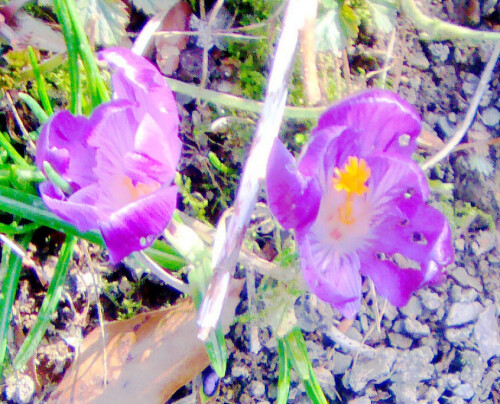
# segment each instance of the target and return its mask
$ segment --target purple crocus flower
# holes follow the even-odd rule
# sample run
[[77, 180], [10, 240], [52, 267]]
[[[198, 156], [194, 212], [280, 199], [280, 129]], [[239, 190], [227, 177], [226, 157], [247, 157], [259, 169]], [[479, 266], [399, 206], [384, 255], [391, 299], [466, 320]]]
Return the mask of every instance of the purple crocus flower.
[[99, 57], [114, 68], [113, 81], [113, 101], [101, 105], [94, 110], [90, 118], [75, 116], [66, 111], [57, 112], [43, 127], [37, 145], [36, 165], [44, 172], [44, 160], [70, 185], [72, 193], [67, 194], [50, 182], [45, 182], [40, 185], [41, 196], [49, 209], [65, 220], [73, 224], [81, 231], [99, 229], [109, 250], [112, 261], [116, 263], [132, 252], [148, 247], [167, 225], [176, 206], [177, 188], [173, 183], [177, 164], [180, 156], [181, 144], [178, 134], [178, 114], [175, 99], [164, 79], [154, 66], [142, 57], [122, 48], [114, 48], [101, 52]]
[[378, 292], [396, 306], [405, 306], [413, 292], [425, 285], [439, 282], [443, 278], [442, 269], [453, 261], [450, 227], [442, 213], [426, 204], [429, 191], [424, 173], [411, 158], [421, 127], [421, 120], [414, 108], [391, 91], [372, 90], [344, 100], [324, 113], [315, 129], [307, 148], [297, 162], [279, 140], [274, 144], [267, 169], [267, 195], [272, 212], [283, 227], [295, 230], [304, 277], [313, 293], [336, 308], [346, 317], [351, 318], [359, 311], [361, 296], [361, 274], [370, 276]]

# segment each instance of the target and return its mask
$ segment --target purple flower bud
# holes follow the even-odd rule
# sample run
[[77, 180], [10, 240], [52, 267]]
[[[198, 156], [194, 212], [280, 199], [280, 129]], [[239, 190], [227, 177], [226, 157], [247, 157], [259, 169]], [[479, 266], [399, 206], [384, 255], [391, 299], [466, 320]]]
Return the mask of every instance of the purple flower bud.
[[280, 141], [276, 141], [268, 163], [266, 184], [268, 199], [272, 212], [284, 228], [295, 230], [304, 277], [312, 291], [320, 298], [338, 309], [345, 316], [351, 318], [359, 311], [361, 296], [361, 274], [370, 276], [378, 292], [396, 306], [405, 306], [413, 292], [426, 285], [438, 282], [443, 278], [442, 269], [453, 261], [453, 252], [450, 227], [443, 214], [426, 204], [429, 191], [424, 173], [410, 157], [416, 147], [416, 139], [421, 129], [421, 120], [414, 108], [391, 91], [372, 90], [342, 101], [325, 112], [313, 132], [309, 144], [297, 162]]
[[114, 68], [113, 79], [113, 101], [100, 105], [89, 118], [79, 116], [75, 117], [66, 111], [57, 112], [43, 127], [37, 143], [36, 165], [43, 171], [43, 162], [47, 161], [63, 179], [67, 181], [74, 192], [68, 196], [50, 182], [45, 182], [40, 185], [41, 196], [50, 210], [82, 231], [99, 228], [110, 252], [111, 260], [116, 263], [132, 252], [148, 247], [167, 225], [176, 206], [177, 189], [173, 182], [182, 144], [178, 136], [178, 113], [174, 97], [164, 78], [150, 62], [126, 49], [114, 48], [101, 52], [100, 57]]

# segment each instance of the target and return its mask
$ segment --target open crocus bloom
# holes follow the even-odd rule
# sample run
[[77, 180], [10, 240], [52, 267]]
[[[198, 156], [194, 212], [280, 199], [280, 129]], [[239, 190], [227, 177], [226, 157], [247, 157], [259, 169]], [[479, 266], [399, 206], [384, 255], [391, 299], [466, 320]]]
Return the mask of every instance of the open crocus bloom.
[[41, 196], [49, 209], [65, 220], [73, 224], [82, 232], [99, 228], [110, 252], [111, 260], [116, 263], [132, 252], [148, 247], [167, 225], [176, 206], [177, 189], [173, 182], [182, 144], [178, 136], [178, 113], [174, 97], [166, 82], [156, 68], [145, 59], [125, 49], [115, 48], [101, 52], [99, 57], [114, 68], [113, 81], [113, 101], [101, 105], [94, 110], [90, 118], [75, 116], [66, 111], [57, 112], [43, 127], [37, 145], [36, 165], [44, 172], [44, 160], [70, 185], [72, 193], [67, 194], [50, 182], [45, 182], [40, 185]]
[[370, 276], [378, 292], [396, 306], [405, 306], [413, 292], [425, 285], [439, 282], [443, 278], [442, 269], [454, 260], [450, 228], [445, 218], [440, 212], [426, 204], [429, 191], [424, 173], [411, 158], [421, 126], [421, 120], [413, 107], [392, 92], [381, 90], [371, 90], [343, 101], [326, 111], [313, 131], [310, 143], [297, 162], [280, 141], [275, 142], [268, 164], [266, 184], [268, 199], [272, 212], [285, 229], [295, 229], [304, 277], [312, 291], [320, 298], [338, 309], [344, 316], [352, 318], [359, 309], [361, 297], [361, 274]]

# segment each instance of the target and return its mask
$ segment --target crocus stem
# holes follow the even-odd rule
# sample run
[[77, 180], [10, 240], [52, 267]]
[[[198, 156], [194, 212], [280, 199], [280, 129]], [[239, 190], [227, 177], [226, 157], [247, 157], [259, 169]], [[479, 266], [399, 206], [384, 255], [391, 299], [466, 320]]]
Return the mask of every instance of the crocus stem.
[[406, 17], [412, 21], [417, 28], [427, 33], [431, 39], [438, 39], [442, 40], [449, 39], [461, 39], [473, 42], [492, 41], [500, 41], [500, 32], [475, 30], [446, 22], [434, 17], [428, 17], [420, 11], [413, 0], [402, 0], [401, 5]]
[[35, 77], [36, 83], [37, 85], [38, 95], [47, 115], [52, 115], [53, 111], [49, 98], [47, 93], [45, 80], [43, 76], [41, 75], [37, 59], [33, 49], [31, 46], [28, 46], [28, 51], [31, 63]]
[[[204, 89], [192, 84], [185, 83], [181, 81], [169, 78], [166, 78], [167, 82], [172, 90], [172, 91], [193, 97], [194, 98], [199, 98], [205, 101], [230, 108], [256, 113], [260, 113], [264, 106], [263, 102], [247, 99], [229, 94], [217, 92], [212, 90]], [[327, 107], [303, 107], [285, 106], [284, 117], [299, 120], [317, 120], [321, 113], [325, 111]]]

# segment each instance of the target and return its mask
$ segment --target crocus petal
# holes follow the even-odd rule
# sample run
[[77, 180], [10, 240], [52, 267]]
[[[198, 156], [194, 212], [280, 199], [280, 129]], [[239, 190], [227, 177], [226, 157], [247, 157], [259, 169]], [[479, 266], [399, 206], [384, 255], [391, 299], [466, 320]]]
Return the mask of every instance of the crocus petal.
[[[343, 100], [323, 114], [318, 123], [317, 130], [332, 126], [346, 126], [358, 133], [363, 155], [378, 151], [396, 153], [410, 157], [416, 146], [416, 139], [421, 129], [421, 119], [413, 106], [392, 92], [384, 90], [371, 90]], [[406, 146], [399, 144], [400, 135], [409, 135], [409, 140]]]
[[[330, 126], [322, 129], [313, 131], [311, 140], [300, 157], [298, 166], [299, 170], [303, 175], [310, 176], [314, 176], [321, 175], [322, 172], [321, 168], [325, 160], [325, 154], [332, 140], [335, 139], [343, 133], [346, 128], [341, 126]], [[324, 178], [319, 178], [320, 182], [324, 182]]]
[[275, 140], [268, 162], [266, 180], [267, 195], [268, 202], [273, 213], [280, 223], [286, 229], [295, 228], [300, 229], [309, 226], [315, 219], [318, 212], [321, 196], [321, 190], [316, 180], [311, 177], [304, 176], [297, 169], [295, 160], [291, 154], [279, 140]]
[[[36, 166], [44, 173], [43, 162], [47, 161], [55, 171], [71, 184], [75, 190], [76, 189], [87, 186], [96, 180], [92, 170], [95, 165], [95, 149], [86, 145], [87, 138], [90, 131], [91, 125], [87, 118], [78, 116], [76, 117], [67, 111], [60, 111], [53, 115], [43, 127], [37, 142]], [[78, 160], [73, 157], [78, 155]]]
[[302, 267], [303, 275], [311, 290], [315, 294], [321, 299], [329, 303], [347, 318], [353, 318], [360, 308], [361, 290], [360, 261], [356, 252], [348, 254], [340, 254], [334, 250], [331, 246], [323, 244], [314, 239], [310, 234], [298, 232], [297, 237]]
[[176, 103], [173, 95], [165, 79], [151, 63], [144, 58], [124, 48], [110, 48], [99, 53], [99, 57], [105, 61], [114, 68], [113, 81], [114, 98], [130, 100], [136, 104], [134, 111], [137, 121], [141, 121], [144, 114], [150, 114], [166, 135], [163, 141], [167, 142], [173, 161], [177, 161], [180, 157], [181, 143], [178, 137], [178, 127], [179, 121]]
[[[376, 286], [377, 292], [388, 298], [391, 303], [397, 306], [402, 306], [407, 303], [412, 293], [425, 285], [439, 282], [442, 278], [441, 269], [453, 261], [453, 249], [451, 239], [451, 231], [444, 215], [435, 209], [424, 204], [419, 204], [410, 217], [405, 217], [403, 221], [398, 217], [389, 217], [373, 231], [376, 244], [371, 251], [365, 251], [361, 253], [362, 264], [361, 269], [363, 274], [370, 276]], [[406, 267], [400, 262], [398, 266], [391, 260], [397, 253], [402, 261], [409, 260]]]
[[102, 221], [99, 226], [109, 251], [112, 262], [117, 263], [134, 251], [143, 249], [151, 245], [156, 237], [164, 230], [170, 220], [176, 205], [177, 190], [177, 186], [170, 186], [161, 189], [154, 193], [125, 206], [121, 209], [112, 213], [106, 221]]
[[74, 225], [83, 232], [98, 228], [98, 213], [94, 205], [97, 198], [98, 192], [97, 187], [92, 185], [74, 192], [68, 199], [65, 194], [49, 182], [45, 182], [39, 185], [40, 194], [44, 202], [49, 209], [64, 220]]

